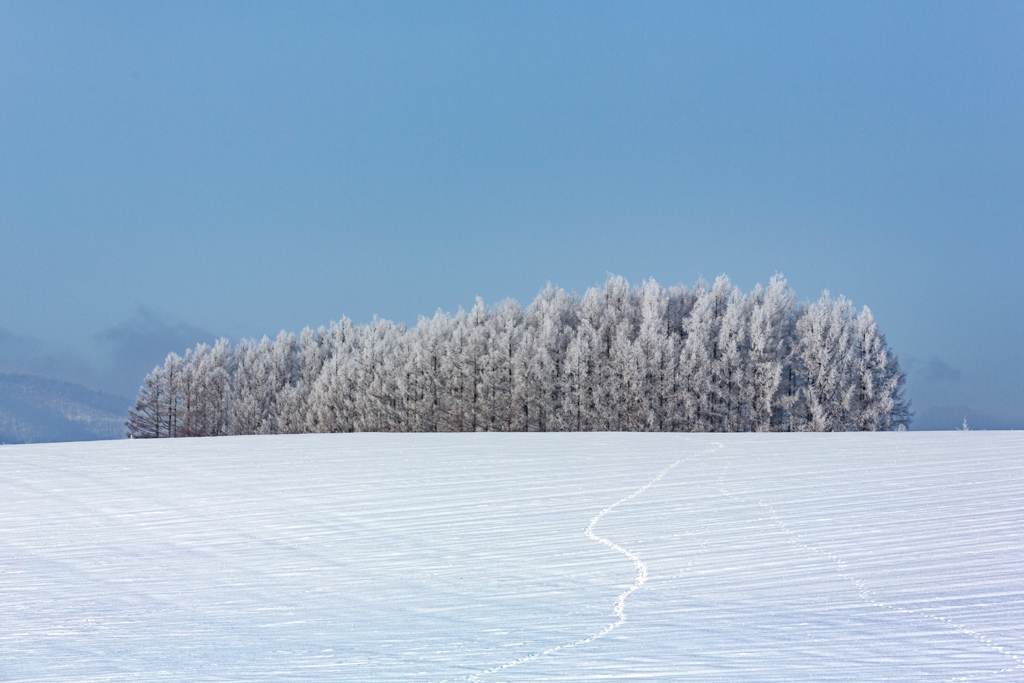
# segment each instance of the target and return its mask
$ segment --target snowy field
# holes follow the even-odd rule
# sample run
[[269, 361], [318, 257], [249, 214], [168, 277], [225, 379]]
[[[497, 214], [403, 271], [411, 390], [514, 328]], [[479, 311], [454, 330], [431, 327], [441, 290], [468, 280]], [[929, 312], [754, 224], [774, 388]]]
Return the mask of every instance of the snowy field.
[[316, 435], [0, 446], [0, 681], [572, 681], [603, 680], [716, 681], [1024, 681], [1024, 435], [1015, 432], [717, 435], [592, 434]]

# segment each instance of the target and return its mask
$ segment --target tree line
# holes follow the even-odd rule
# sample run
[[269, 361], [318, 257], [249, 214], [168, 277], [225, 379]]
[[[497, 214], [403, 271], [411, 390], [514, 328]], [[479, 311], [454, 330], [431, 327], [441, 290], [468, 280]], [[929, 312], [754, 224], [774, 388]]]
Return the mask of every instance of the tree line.
[[912, 416], [904, 392], [904, 374], [867, 307], [857, 312], [848, 300], [825, 293], [814, 303], [798, 303], [783, 277], [778, 275], [746, 295], [722, 275], [709, 285], [662, 287], [651, 279], [636, 287], [617, 276], [577, 297], [549, 284], [525, 310], [513, 299], [488, 307], [479, 298], [471, 311], [439, 312], [409, 328], [381, 318], [360, 326], [345, 318], [327, 327], [232, 344], [225, 339], [169, 356], [146, 377], [127, 422], [128, 435], [137, 438], [320, 432], [385, 431], [435, 432], [480, 431], [829, 431], [906, 429]]

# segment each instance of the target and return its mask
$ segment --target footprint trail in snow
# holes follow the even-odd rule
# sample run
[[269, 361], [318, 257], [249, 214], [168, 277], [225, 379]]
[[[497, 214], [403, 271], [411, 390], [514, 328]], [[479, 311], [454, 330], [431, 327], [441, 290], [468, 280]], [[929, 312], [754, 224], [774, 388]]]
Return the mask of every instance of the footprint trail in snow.
[[[663, 469], [651, 480], [630, 494], [609, 505], [592, 518], [584, 531], [585, 536], [589, 539], [600, 543], [621, 554], [634, 563], [637, 573], [633, 584], [615, 598], [613, 612], [616, 620], [608, 624], [599, 631], [587, 637], [547, 649], [468, 676], [461, 680], [476, 681], [487, 676], [537, 660], [545, 656], [587, 644], [603, 637], [623, 624], [627, 619], [625, 608], [628, 597], [641, 588], [648, 580], [648, 567], [638, 555], [606, 538], [593, 533], [595, 528], [602, 518], [619, 506], [636, 498], [658, 483], [686, 458], [677, 460]], [[715, 443], [712, 448], [702, 451], [699, 455], [710, 453], [723, 447], [721, 443]]]

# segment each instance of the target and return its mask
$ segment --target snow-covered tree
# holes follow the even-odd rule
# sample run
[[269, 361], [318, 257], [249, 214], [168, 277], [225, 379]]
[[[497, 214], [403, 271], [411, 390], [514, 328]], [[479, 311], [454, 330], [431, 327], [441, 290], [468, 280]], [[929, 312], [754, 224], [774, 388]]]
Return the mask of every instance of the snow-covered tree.
[[855, 366], [856, 378], [855, 409], [852, 428], [861, 431], [891, 430], [908, 424], [910, 416], [909, 405], [903, 395], [905, 377], [900, 369], [896, 356], [889, 350], [884, 337], [880, 332], [869, 309], [865, 306], [857, 317], [855, 332]]
[[792, 353], [794, 298], [783, 277], [775, 274], [771, 279], [766, 291], [757, 286], [750, 298], [750, 353], [747, 379], [750, 401], [750, 430], [755, 431], [784, 430], [790, 427], [789, 417], [797, 398], [796, 388], [793, 384]]
[[815, 304], [798, 304], [780, 274], [746, 296], [723, 275], [710, 286], [700, 280], [692, 291], [680, 286], [665, 289], [651, 279], [636, 288], [617, 276], [577, 297], [549, 284], [525, 310], [510, 299], [490, 308], [478, 299], [471, 312], [438, 313], [409, 329], [381, 319], [359, 326], [346, 319], [317, 330], [304, 329], [299, 338], [282, 331], [276, 339], [244, 340], [233, 348], [226, 340], [170, 355], [146, 377], [126, 426], [131, 437], [150, 437], [350, 431], [522, 431], [589, 430], [669, 431], [872, 430], [905, 428], [910, 420], [909, 406], [903, 394], [904, 375], [867, 307], [859, 315], [843, 297], [833, 300], [827, 292]]
[[330, 326], [325, 336], [324, 360], [320, 371], [312, 382], [306, 406], [306, 430], [312, 432], [352, 432], [355, 412], [354, 398], [356, 382], [355, 373], [356, 369], [355, 355], [359, 347], [361, 328], [354, 325], [350, 319], [344, 318]]
[[598, 416], [595, 404], [597, 394], [596, 379], [598, 375], [598, 360], [594, 352], [599, 345], [598, 334], [586, 319], [580, 321], [575, 333], [568, 345], [560, 379], [561, 406], [559, 428], [566, 431], [591, 431], [598, 428]]
[[297, 381], [300, 371], [298, 359], [299, 346], [295, 335], [282, 331], [273, 342], [265, 336], [259, 343], [245, 340], [236, 348], [232, 404], [233, 409], [232, 426], [234, 433], [247, 434], [266, 434], [275, 433], [278, 420], [277, 400], [286, 388]]
[[490, 342], [483, 360], [481, 378], [484, 412], [487, 417], [485, 431], [512, 431], [518, 424], [518, 411], [515, 406], [516, 388], [516, 359], [523, 332], [522, 326], [523, 314], [521, 307], [513, 300], [506, 300], [498, 304], [490, 319], [491, 327]]
[[669, 317], [670, 294], [651, 279], [643, 283], [640, 292], [640, 320], [633, 353], [640, 377], [638, 419], [635, 425], [636, 429], [659, 431], [670, 431], [676, 409], [676, 393], [678, 355], [679, 351], [678, 336], [672, 334]]
[[710, 289], [703, 281], [698, 282], [694, 291], [696, 298], [690, 313], [684, 324], [686, 339], [682, 349], [680, 360], [681, 372], [684, 379], [682, 395], [685, 410], [684, 429], [691, 431], [721, 431], [725, 425], [724, 404], [718, 383], [722, 369], [720, 355], [720, 329], [732, 291], [731, 283], [726, 276], [720, 275]]
[[718, 332], [717, 356], [712, 365], [712, 374], [716, 397], [714, 401], [719, 407], [721, 431], [749, 431], [751, 407], [753, 398], [751, 382], [748, 376], [750, 364], [749, 323], [750, 304], [737, 287], [730, 292]]
[[834, 301], [826, 290], [819, 301], [809, 306], [796, 324], [798, 339], [798, 358], [803, 379], [801, 391], [805, 412], [805, 429], [812, 431], [845, 431], [853, 428], [856, 393], [855, 372], [856, 366], [855, 345], [855, 314], [852, 304], [842, 296]]
[[230, 434], [230, 413], [231, 350], [228, 340], [222, 338], [212, 347], [202, 343], [193, 350], [186, 351], [179, 376], [180, 409], [179, 436], [216, 436]]
[[166, 425], [169, 410], [170, 390], [165, 362], [165, 366], [159, 366], [146, 376], [140, 390], [135, 406], [130, 409], [127, 424], [127, 435], [132, 438], [158, 438], [175, 436]]

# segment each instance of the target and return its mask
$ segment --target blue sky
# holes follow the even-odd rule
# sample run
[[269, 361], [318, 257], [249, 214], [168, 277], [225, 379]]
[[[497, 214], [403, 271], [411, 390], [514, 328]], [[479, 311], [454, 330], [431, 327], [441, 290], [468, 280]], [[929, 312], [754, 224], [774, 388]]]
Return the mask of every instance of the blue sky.
[[219, 334], [235, 339], [324, 324], [346, 315], [361, 323], [376, 315], [414, 324], [417, 316], [511, 296], [527, 303], [547, 281], [580, 292], [614, 274], [675, 285], [726, 273], [745, 290], [781, 271], [802, 299], [816, 299], [824, 288], [871, 308], [907, 371], [920, 426], [953, 426], [967, 413], [979, 426], [1024, 428], [1024, 3], [1018, 3], [351, 3], [0, 3], [0, 370], [44, 374], [130, 395], [146, 370], [166, 353]]

